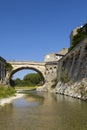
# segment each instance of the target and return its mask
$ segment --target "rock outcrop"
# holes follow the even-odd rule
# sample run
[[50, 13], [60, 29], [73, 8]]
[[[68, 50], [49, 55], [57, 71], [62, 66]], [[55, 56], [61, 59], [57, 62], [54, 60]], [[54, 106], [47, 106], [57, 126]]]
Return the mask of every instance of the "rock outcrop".
[[70, 82], [66, 83], [58, 82], [58, 83], [55, 88], [54, 91], [55, 93], [60, 94], [66, 95], [69, 96], [80, 99], [85, 100], [87, 100], [87, 79], [84, 79], [80, 82], [72, 82], [74, 83]]

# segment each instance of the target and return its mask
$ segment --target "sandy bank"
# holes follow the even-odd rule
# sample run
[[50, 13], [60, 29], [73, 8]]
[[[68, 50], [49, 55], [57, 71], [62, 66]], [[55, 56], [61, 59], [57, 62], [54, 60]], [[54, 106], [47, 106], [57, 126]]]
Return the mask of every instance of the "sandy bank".
[[10, 103], [14, 100], [18, 98], [20, 98], [24, 96], [24, 94], [18, 93], [16, 93], [16, 96], [14, 96], [6, 98], [0, 99], [0, 106], [4, 106], [6, 104]]

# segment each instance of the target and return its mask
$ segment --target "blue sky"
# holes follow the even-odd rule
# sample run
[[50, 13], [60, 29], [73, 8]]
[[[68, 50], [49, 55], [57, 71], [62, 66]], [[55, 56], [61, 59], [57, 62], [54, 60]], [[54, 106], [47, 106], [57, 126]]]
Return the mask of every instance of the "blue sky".
[[70, 42], [69, 41], [69, 36], [71, 32], [75, 27], [83, 25], [87, 20], [87, 0], [37, 0], [1, 0], [0, 3], [0, 56], [1, 56], [7, 60], [19, 60], [40, 61], [44, 61], [44, 55], [51, 52], [57, 52], [61, 49], [67, 47], [69, 47]]

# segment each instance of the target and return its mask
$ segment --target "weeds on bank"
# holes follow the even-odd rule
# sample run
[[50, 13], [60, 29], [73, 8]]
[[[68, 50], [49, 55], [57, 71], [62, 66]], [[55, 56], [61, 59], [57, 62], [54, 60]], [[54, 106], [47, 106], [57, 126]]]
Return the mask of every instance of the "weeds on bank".
[[4, 98], [9, 97], [15, 95], [15, 89], [9, 86], [4, 87], [6, 86], [0, 86], [0, 98]]

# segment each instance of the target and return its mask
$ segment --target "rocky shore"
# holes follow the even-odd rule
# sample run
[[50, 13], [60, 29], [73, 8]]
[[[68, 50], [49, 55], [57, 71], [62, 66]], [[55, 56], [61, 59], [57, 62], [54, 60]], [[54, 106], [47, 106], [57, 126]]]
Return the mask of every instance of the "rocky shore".
[[58, 83], [53, 91], [54, 93], [59, 94], [70, 96], [76, 98], [83, 100], [87, 100], [87, 82], [84, 78], [82, 81], [73, 83], [72, 82], [66, 83], [58, 82]]
[[83, 80], [76, 82], [69, 81], [68, 83], [64, 83], [60, 81], [58, 82], [54, 88], [51, 88], [52, 84], [52, 82], [46, 83], [46, 84], [42, 86], [37, 88], [36, 90], [39, 91], [46, 91], [44, 92], [48, 91], [52, 93], [65, 95], [68, 96], [79, 99], [87, 101], [87, 79], [84, 78]]

